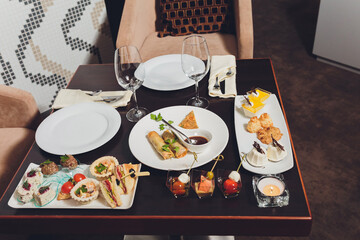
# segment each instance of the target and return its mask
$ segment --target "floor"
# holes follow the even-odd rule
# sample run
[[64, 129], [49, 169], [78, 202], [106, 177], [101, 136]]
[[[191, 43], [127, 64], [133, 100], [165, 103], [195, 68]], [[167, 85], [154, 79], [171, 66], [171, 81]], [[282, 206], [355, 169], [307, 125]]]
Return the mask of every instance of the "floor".
[[[360, 75], [317, 61], [312, 52], [318, 10], [319, 0], [275, 0], [271, 1], [253, 0], [254, 40], [254, 58], [271, 57], [287, 116], [309, 200], [313, 218], [313, 224], [310, 236], [306, 237], [244, 237], [236, 236], [235, 240], [292, 240], [319, 239], [334, 240], [341, 239], [352, 240], [359, 239], [360, 233], [360, 162], [358, 158], [360, 154], [359, 147], [359, 129], [360, 115], [355, 103], [360, 101]], [[76, 236], [33, 236], [5, 235], [0, 239], [35, 239], [82, 240], [103, 239], [102, 235]], [[107, 236], [113, 239], [122, 239], [122, 236]]]

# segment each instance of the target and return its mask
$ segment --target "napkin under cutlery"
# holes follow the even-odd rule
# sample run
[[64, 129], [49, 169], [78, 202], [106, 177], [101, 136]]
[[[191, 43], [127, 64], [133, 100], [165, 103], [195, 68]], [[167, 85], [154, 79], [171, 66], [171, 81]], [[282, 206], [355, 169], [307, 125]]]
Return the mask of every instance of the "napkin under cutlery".
[[[231, 98], [231, 97], [235, 98], [237, 94], [236, 85], [236, 60], [234, 55], [214, 55], [211, 59], [211, 63], [210, 76], [208, 86], [209, 96], [214, 97], [227, 98]], [[219, 81], [225, 81], [225, 90], [223, 94], [220, 89], [213, 89], [216, 81], [216, 76], [218, 76]], [[233, 76], [224, 78], [229, 68], [235, 73]]]
[[56, 98], [52, 107], [53, 109], [57, 109], [69, 106], [74, 104], [86, 102], [100, 102], [104, 99], [101, 97], [114, 96], [124, 96], [117, 101], [109, 103], [103, 102], [115, 108], [119, 107], [126, 106], [131, 99], [132, 93], [131, 91], [102, 91], [99, 95], [95, 96], [91, 96], [86, 93], [91, 93], [91, 91], [84, 91], [77, 89], [61, 89], [58, 94]]

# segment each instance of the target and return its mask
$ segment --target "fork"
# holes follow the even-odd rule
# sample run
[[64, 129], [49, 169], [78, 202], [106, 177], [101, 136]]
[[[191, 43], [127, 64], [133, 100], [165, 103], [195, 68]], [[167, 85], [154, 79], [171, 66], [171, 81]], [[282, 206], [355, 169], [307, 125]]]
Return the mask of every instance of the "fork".
[[124, 97], [125, 96], [117, 96], [119, 97], [109, 98], [104, 98], [97, 100], [94, 101], [99, 102], [112, 103], [117, 101]]
[[218, 80], [218, 75], [216, 75], [216, 81], [213, 87], [215, 89], [219, 89], [220, 87]]
[[90, 93], [84, 93], [90, 96], [95, 96], [99, 95], [102, 91], [103, 90], [96, 90]]

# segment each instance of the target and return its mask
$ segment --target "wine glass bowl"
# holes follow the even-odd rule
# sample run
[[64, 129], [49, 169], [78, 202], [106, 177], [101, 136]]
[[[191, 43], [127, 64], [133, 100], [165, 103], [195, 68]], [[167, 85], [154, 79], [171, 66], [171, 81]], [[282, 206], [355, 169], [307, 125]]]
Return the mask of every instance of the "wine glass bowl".
[[195, 81], [196, 96], [188, 100], [187, 105], [195, 106], [205, 108], [209, 107], [209, 101], [205, 98], [199, 97], [198, 82], [208, 73], [210, 66], [210, 57], [208, 47], [205, 38], [201, 36], [195, 35], [187, 37], [183, 40], [181, 60], [181, 63], [184, 74], [189, 78]]
[[135, 107], [129, 110], [126, 115], [127, 119], [132, 122], [137, 122], [148, 113], [147, 109], [142, 107], [138, 107], [138, 105], [135, 91], [142, 85], [145, 78], [145, 66], [141, 58], [140, 54], [138, 50], [135, 46], [123, 46], [115, 50], [114, 61], [114, 66], [116, 78], [120, 86], [124, 88], [133, 92], [133, 96], [135, 101]]

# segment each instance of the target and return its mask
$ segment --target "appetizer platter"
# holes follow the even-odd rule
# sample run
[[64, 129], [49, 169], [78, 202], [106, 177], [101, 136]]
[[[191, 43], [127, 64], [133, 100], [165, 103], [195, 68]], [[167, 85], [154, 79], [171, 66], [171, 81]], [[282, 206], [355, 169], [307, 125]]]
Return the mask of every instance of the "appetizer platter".
[[90, 102], [88, 103], [82, 103], [63, 108], [55, 112], [46, 118], [39, 126], [36, 131], [35, 138], [36, 142], [42, 150], [53, 154], [60, 155], [65, 153], [72, 154], [78, 154], [90, 151], [101, 146], [107, 142], [116, 134], [120, 127], [121, 123], [121, 118], [119, 113], [113, 107], [100, 103]]
[[192, 119], [196, 120], [199, 131], [208, 132], [211, 134], [211, 140], [207, 144], [206, 148], [200, 150], [202, 152], [196, 152], [197, 156], [197, 160], [193, 167], [195, 168], [203, 165], [209, 162], [223, 151], [227, 144], [229, 137], [229, 132], [227, 126], [221, 118], [209, 110], [190, 106], [173, 106], [157, 110], [149, 114], [143, 118], [135, 125], [130, 133], [129, 140], [129, 146], [132, 153], [139, 161], [148, 166], [160, 170], [184, 170], [189, 169], [194, 160], [193, 152], [186, 148], [181, 147], [187, 144], [182, 144], [182, 146], [176, 146], [173, 134], [169, 134], [166, 127], [164, 127], [161, 121], [156, 121], [160, 115], [163, 120], [171, 121], [173, 126], [182, 131], [196, 130], [198, 129], [186, 129], [186, 119], [193, 113]]
[[[13, 208], [36, 208], [59, 209], [70, 209], [74, 208], [79, 209], [128, 209], [132, 206], [134, 199], [139, 176], [143, 174], [140, 170], [142, 164], [118, 164], [117, 159], [110, 156], [105, 156], [95, 161], [90, 165], [84, 164], [80, 164], [74, 169], [58, 167], [58, 169], [52, 168], [53, 172], [44, 172], [52, 175], [47, 175], [43, 174], [44, 170], [43, 163], [41, 165], [30, 163], [18, 185], [8, 202], [8, 205]], [[44, 162], [46, 166], [50, 166], [52, 162], [48, 160]], [[95, 178], [94, 173], [97, 175]]]
[[170, 54], [156, 57], [149, 60], [145, 62], [145, 66], [147, 71], [143, 85], [144, 86], [151, 89], [161, 91], [169, 91], [182, 89], [191, 86], [195, 84], [194, 81], [185, 76], [181, 66], [181, 54]]
[[[259, 174], [276, 174], [284, 172], [292, 168], [294, 164], [291, 144], [287, 127], [281, 108], [276, 96], [275, 94], [270, 94], [264, 103], [257, 102], [249, 108], [254, 112], [248, 111], [249, 107], [246, 102], [250, 101], [243, 96], [237, 96], [235, 99], [234, 110], [235, 130], [238, 148], [240, 155], [245, 157], [246, 161], [243, 161], [243, 167], [248, 171]], [[284, 150], [279, 150], [279, 154], [276, 154], [281, 147]]]

